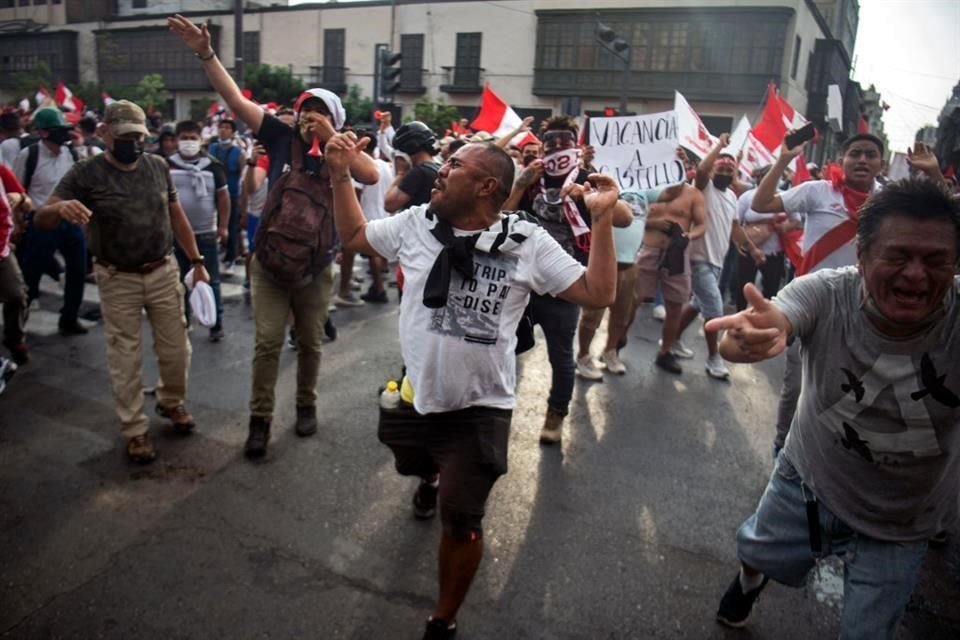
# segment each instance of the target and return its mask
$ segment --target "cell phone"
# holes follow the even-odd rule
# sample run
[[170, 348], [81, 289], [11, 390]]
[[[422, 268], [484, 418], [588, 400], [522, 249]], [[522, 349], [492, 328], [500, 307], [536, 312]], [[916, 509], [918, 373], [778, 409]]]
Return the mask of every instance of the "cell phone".
[[784, 142], [787, 149], [792, 149], [801, 144], [814, 138], [816, 134], [816, 129], [813, 123], [809, 123], [785, 137]]

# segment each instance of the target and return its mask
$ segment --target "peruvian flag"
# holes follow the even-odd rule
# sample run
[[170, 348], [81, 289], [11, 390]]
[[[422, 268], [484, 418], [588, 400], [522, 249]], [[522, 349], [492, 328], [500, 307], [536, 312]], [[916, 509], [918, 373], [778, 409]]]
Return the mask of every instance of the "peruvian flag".
[[105, 92], [101, 92], [101, 98], [105, 106], [108, 106], [113, 103], [117, 101], [114, 99]]
[[701, 157], [706, 156], [717, 143], [718, 139], [710, 133], [695, 110], [689, 104], [680, 92], [675, 91], [675, 101], [674, 108], [676, 116], [678, 141], [681, 146]]
[[[788, 131], [798, 129], [808, 122], [788, 101], [778, 94], [772, 82], [768, 87], [768, 91], [765, 106], [759, 122], [751, 131], [752, 135], [771, 155], [775, 159], [779, 156], [783, 139]], [[803, 153], [790, 163], [790, 168], [794, 170], [794, 177], [793, 184], [796, 185], [811, 179]]]
[[479, 113], [469, 126], [475, 131], [485, 131], [490, 133], [495, 137], [501, 137], [511, 132], [522, 124], [522, 120], [515, 111], [492, 90], [487, 84], [483, 91]]
[[73, 95], [69, 88], [63, 82], [58, 82], [55, 96], [55, 100], [58, 105], [69, 111], [82, 112], [85, 105], [83, 101]]
[[28, 113], [30, 110], [30, 103], [28, 98], [24, 97], [18, 104], [18, 108], [21, 113]]
[[870, 134], [870, 128], [869, 124], [862, 114], [858, 120], [858, 134]]
[[36, 103], [38, 108], [46, 102], [51, 99], [50, 95], [45, 87], [40, 87], [35, 94], [34, 99]]

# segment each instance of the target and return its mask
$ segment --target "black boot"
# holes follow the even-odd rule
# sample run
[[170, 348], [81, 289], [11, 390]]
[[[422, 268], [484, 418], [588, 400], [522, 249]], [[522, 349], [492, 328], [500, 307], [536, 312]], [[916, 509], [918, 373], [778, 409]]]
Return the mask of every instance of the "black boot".
[[263, 416], [251, 416], [249, 424], [249, 435], [245, 445], [244, 452], [247, 458], [252, 459], [261, 458], [265, 456], [270, 435], [270, 418]]
[[297, 418], [295, 426], [295, 431], [298, 436], [305, 437], [310, 436], [316, 433], [318, 426], [316, 414], [316, 410], [314, 406], [297, 406]]

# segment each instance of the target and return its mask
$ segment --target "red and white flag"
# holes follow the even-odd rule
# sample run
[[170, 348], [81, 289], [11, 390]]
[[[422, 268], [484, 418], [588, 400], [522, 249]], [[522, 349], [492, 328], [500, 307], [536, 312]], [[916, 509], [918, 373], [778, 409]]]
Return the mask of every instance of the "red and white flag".
[[18, 103], [18, 108], [21, 113], [26, 113], [30, 112], [30, 105], [29, 98], [25, 97]]
[[51, 98], [49, 93], [45, 87], [40, 87], [35, 94], [34, 99], [38, 108], [44, 105], [44, 103], [50, 100]]
[[779, 156], [780, 147], [787, 132], [792, 129], [798, 129], [807, 124], [807, 120], [798, 112], [781, 96], [777, 93], [774, 85], [770, 83], [763, 112], [759, 121], [751, 131], [756, 139], [775, 156]]
[[114, 99], [105, 92], [101, 92], [101, 98], [105, 106], [108, 106], [113, 103], [117, 101]]
[[680, 92], [675, 91], [675, 99], [674, 110], [676, 114], [678, 139], [679, 145], [701, 157], [705, 156], [716, 144], [718, 139], [710, 133], [695, 110], [689, 104]]
[[68, 111], [82, 112], [84, 108], [85, 103], [77, 97], [73, 95], [69, 88], [63, 82], [58, 82], [56, 90], [55, 99], [56, 103]]
[[486, 84], [483, 91], [479, 113], [469, 126], [475, 131], [486, 131], [499, 138], [511, 132], [522, 124], [522, 120], [516, 112]]

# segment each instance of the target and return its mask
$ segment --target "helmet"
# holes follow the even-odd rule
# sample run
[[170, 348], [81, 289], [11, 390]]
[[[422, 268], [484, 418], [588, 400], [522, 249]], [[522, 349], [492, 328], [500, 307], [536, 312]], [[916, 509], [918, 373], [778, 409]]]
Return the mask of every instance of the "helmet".
[[393, 142], [394, 148], [409, 155], [417, 152], [423, 150], [433, 153], [437, 142], [434, 132], [426, 125], [419, 121], [412, 121], [401, 126], [396, 132]]
[[51, 107], [46, 107], [37, 110], [34, 114], [32, 124], [35, 129], [69, 128], [72, 127], [64, 118], [63, 114], [59, 109]]

